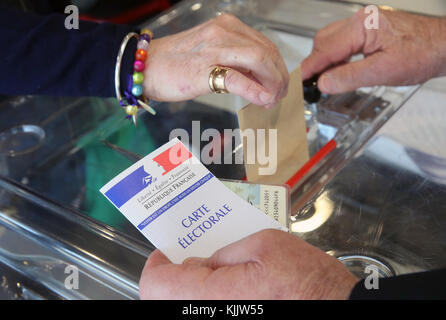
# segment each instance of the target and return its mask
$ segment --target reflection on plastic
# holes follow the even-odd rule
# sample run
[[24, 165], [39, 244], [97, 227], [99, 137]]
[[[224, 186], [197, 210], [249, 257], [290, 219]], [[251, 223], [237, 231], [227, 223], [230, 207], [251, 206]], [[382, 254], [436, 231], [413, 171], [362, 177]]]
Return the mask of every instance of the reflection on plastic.
[[300, 233], [309, 232], [315, 230], [325, 223], [329, 218], [332, 215], [334, 206], [332, 201], [326, 196], [321, 196], [316, 200], [314, 204], [315, 210], [314, 214], [310, 217], [306, 219], [299, 220], [291, 223], [290, 228], [292, 232]]

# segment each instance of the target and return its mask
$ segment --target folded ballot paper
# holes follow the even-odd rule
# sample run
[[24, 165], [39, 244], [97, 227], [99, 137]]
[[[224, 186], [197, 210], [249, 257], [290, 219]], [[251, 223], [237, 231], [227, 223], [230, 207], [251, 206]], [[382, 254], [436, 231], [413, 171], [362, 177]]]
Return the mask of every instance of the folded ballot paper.
[[187, 257], [210, 257], [216, 250], [261, 230], [271, 228], [288, 230], [278, 222], [235, 194], [201, 164], [178, 139], [173, 139], [124, 171], [107, 183], [100, 191], [149, 241], [159, 249], [174, 263], [182, 263]]
[[[239, 126], [242, 131], [253, 130], [257, 132], [260, 130], [265, 130], [265, 140], [257, 140], [256, 148], [250, 149], [248, 144], [243, 140], [244, 159], [247, 177], [248, 182], [268, 184], [285, 184], [309, 159], [309, 153], [304, 112], [304, 104], [301, 73], [299, 66], [290, 74], [290, 78], [287, 96], [284, 98], [273, 108], [266, 110], [261, 106], [250, 104], [238, 111], [238, 116]], [[249, 161], [249, 155], [262, 153], [276, 154], [276, 169], [273, 174], [260, 174], [265, 165], [260, 162], [258, 157], [252, 162]]]

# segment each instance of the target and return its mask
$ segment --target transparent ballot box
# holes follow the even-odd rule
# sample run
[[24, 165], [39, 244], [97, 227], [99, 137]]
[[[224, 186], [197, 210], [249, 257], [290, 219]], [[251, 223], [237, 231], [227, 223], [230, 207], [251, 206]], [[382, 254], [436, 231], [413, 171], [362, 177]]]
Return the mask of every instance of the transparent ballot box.
[[[233, 95], [211, 95], [185, 102], [155, 104], [156, 117], [142, 111], [136, 128], [126, 118], [116, 99], [23, 96], [0, 98], [0, 273], [3, 277], [0, 296], [16, 299], [138, 299], [138, 277], [147, 257], [154, 248], [99, 192], [100, 187], [141, 157], [167, 142], [173, 129], [184, 129], [192, 137], [211, 127], [219, 131], [238, 128], [237, 111], [247, 102]], [[406, 131], [412, 126], [420, 136], [426, 131], [416, 129], [419, 125], [411, 115], [423, 88], [413, 87], [375, 87], [361, 89], [346, 94], [322, 97], [318, 103], [305, 105], [305, 113], [310, 159], [287, 183], [289, 198], [287, 224], [291, 232], [339, 259], [358, 276], [364, 276], [364, 267], [371, 264], [378, 267], [382, 277], [422, 270], [429, 270], [446, 265], [446, 221], [440, 208], [446, 206], [445, 161], [442, 157], [417, 148], [416, 142], [410, 144], [396, 133], [402, 122]], [[315, 31], [329, 23], [352, 15], [361, 6], [337, 2], [302, 0], [260, 1], [222, 0], [186, 1], [141, 26], [151, 28], [157, 37], [179, 32], [212, 18], [223, 12], [229, 12], [263, 33], [278, 46], [290, 72], [311, 52]], [[240, 182], [246, 176], [243, 164], [209, 164], [208, 168], [217, 178]], [[243, 149], [232, 140], [221, 137], [222, 157], [238, 157]], [[73, 267], [78, 270], [80, 287], [75, 290], [67, 283], [67, 275]], [[196, 156], [207, 141], [191, 144], [191, 150]], [[423, 106], [426, 113], [430, 110], [428, 104]]]

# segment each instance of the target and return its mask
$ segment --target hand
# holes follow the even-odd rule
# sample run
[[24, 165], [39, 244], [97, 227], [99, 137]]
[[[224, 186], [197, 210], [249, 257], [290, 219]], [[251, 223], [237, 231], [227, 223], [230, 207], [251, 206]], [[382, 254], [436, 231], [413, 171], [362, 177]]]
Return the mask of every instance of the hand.
[[146, 63], [144, 87], [145, 95], [159, 101], [177, 101], [191, 99], [211, 92], [208, 83], [209, 75], [216, 65], [233, 68], [227, 75], [225, 83], [226, 87], [229, 92], [242, 97], [253, 103], [270, 107], [286, 95], [288, 86], [289, 76], [285, 65], [276, 46], [259, 32], [247, 26], [235, 17], [226, 13], [205, 23], [186, 31], [159, 39], [152, 40], [148, 51]]
[[314, 247], [302, 240], [288, 233], [272, 229], [259, 232], [223, 248], [214, 253], [210, 258], [188, 258], [181, 264], [172, 264], [159, 250], [155, 250], [150, 256], [145, 265], [140, 281], [140, 298], [145, 299], [325, 299], [344, 299], [348, 298], [352, 289], [359, 280], [344, 267], [337, 259]]
[[[302, 75], [304, 80], [309, 78], [313, 75], [323, 72], [318, 81], [318, 87], [323, 92], [331, 94], [340, 93], [354, 90], [360, 87], [379, 85], [410, 85], [422, 83], [433, 77], [446, 75], [446, 19], [429, 18], [401, 12], [379, 10], [379, 29], [366, 30], [364, 22], [367, 17], [363, 10], [359, 10], [352, 18], [336, 22], [319, 31], [315, 36], [312, 54], [302, 62]], [[363, 52], [365, 59], [355, 62], [348, 62], [352, 56]]]

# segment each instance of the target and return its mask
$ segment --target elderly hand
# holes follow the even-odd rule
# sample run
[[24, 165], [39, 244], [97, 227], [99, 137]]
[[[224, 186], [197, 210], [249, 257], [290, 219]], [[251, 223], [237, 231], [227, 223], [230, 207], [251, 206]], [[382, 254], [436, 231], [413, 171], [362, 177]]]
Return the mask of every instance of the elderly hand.
[[247, 26], [235, 17], [226, 13], [205, 23], [183, 32], [158, 39], [153, 39], [149, 47], [144, 76], [145, 95], [159, 101], [177, 101], [191, 99], [211, 92], [208, 83], [210, 73], [216, 65], [233, 68], [227, 75], [225, 82], [226, 88], [229, 92], [242, 97], [253, 103], [268, 107], [272, 106], [287, 93], [289, 77], [286, 67], [276, 46], [259, 32]]
[[158, 249], [152, 253], [146, 263], [139, 282], [141, 299], [324, 299], [346, 299], [359, 279], [352, 274], [335, 258], [292, 235], [281, 231], [269, 229], [259, 232], [232, 244], [217, 251], [209, 258], [188, 258], [181, 264], [172, 264]]
[[[364, 23], [368, 15], [361, 9], [352, 18], [336, 22], [319, 31], [316, 35], [312, 53], [302, 64], [302, 73], [304, 80], [309, 78], [313, 75], [323, 72], [319, 78], [318, 87], [323, 92], [331, 94], [346, 92], [365, 86], [384, 85], [411, 85], [421, 83], [431, 78], [446, 75], [446, 19], [431, 18], [400, 12], [395, 12], [379, 10], [379, 29], [366, 29]], [[365, 58], [355, 62], [348, 62], [352, 56], [360, 53], [364, 54]]]

